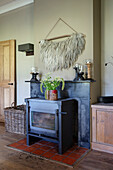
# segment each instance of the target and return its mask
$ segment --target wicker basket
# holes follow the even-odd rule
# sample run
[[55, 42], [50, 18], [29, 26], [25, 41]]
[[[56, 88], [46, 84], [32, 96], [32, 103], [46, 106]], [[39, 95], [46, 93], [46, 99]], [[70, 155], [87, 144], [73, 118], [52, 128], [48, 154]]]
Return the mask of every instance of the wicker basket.
[[21, 105], [19, 106], [15, 107], [17, 108], [12, 107], [6, 108], [4, 109], [5, 119], [5, 128], [7, 132], [15, 133], [20, 134], [25, 134], [26, 132], [26, 114], [25, 105]]

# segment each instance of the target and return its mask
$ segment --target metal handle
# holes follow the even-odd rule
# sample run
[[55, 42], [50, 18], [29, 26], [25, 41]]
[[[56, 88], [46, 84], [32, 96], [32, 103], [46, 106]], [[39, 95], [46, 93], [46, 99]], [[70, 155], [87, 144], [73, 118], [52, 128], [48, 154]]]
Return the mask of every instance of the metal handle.
[[59, 122], [58, 124], [59, 121], [58, 120], [59, 116], [58, 118], [59, 111], [60, 110], [56, 109], [55, 116], [55, 128], [56, 134], [58, 137], [58, 132]]
[[8, 83], [8, 85], [13, 85], [13, 83]]

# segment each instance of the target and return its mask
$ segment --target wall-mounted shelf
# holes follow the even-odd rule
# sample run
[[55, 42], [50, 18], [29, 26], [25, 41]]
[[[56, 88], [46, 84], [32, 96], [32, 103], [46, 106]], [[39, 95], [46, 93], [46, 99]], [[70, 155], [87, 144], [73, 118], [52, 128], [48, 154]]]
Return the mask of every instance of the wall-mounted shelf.
[[28, 43], [26, 44], [24, 44], [18, 45], [18, 51], [25, 52], [26, 52], [26, 56], [34, 55], [34, 44]]

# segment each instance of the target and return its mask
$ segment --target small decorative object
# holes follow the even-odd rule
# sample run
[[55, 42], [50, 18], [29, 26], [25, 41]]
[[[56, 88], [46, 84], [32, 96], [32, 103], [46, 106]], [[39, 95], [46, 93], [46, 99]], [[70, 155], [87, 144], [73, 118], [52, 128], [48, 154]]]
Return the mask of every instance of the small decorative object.
[[84, 79], [83, 75], [84, 75], [83, 69], [83, 65], [79, 64], [76, 64], [74, 68], [72, 69], [75, 69], [75, 73], [76, 75], [73, 81], [85, 80]]
[[92, 79], [92, 65], [91, 60], [86, 60], [87, 72], [87, 79]]
[[[110, 64], [113, 66], [113, 62], [106, 62], [105, 65], [106, 67], [109, 63]], [[113, 59], [113, 56], [110, 57]]]
[[88, 75], [87, 66], [85, 63], [84, 68], [84, 77], [86, 81], [88, 79]]
[[[77, 60], [79, 55], [82, 54], [82, 53], [85, 48], [85, 43], [86, 43], [85, 39], [85, 35], [81, 33], [79, 33], [75, 30], [68, 24], [63, 20], [60, 17], [59, 19], [53, 27], [46, 37], [46, 39], [40, 41], [40, 56], [42, 60], [45, 64], [47, 69], [51, 71], [55, 71], [64, 69], [68, 69], [72, 66], [74, 65]], [[75, 32], [70, 35], [64, 35], [48, 39], [47, 38], [50, 33], [51, 33], [54, 28], [58, 23], [60, 21], [61, 21], [66, 24], [69, 28]], [[52, 40], [54, 40], [62, 38], [66, 38], [67, 36], [68, 38], [62, 41], [53, 42]]]
[[31, 81], [39, 81], [37, 78], [38, 73], [39, 75], [37, 67], [33, 67], [32, 66], [31, 71], [32, 76]]
[[45, 93], [45, 99], [50, 100], [57, 100], [58, 98], [57, 88], [60, 84], [61, 82], [62, 84], [62, 91], [64, 89], [65, 83], [63, 78], [55, 77], [57, 78], [52, 79], [50, 75], [50, 73], [49, 73], [45, 75], [45, 79], [41, 80], [40, 89], [43, 94], [43, 90], [42, 87], [46, 88]]

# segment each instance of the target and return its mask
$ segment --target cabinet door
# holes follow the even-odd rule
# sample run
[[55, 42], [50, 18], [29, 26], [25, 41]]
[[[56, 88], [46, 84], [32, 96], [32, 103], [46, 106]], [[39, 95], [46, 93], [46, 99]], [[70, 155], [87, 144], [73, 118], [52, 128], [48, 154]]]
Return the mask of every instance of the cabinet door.
[[97, 142], [102, 143], [112, 144], [113, 146], [113, 131], [112, 133], [113, 129], [113, 112], [107, 111], [105, 111], [97, 110], [97, 117], [96, 122], [97, 120], [96, 134]]

